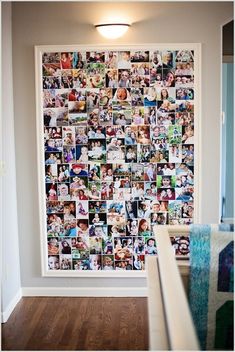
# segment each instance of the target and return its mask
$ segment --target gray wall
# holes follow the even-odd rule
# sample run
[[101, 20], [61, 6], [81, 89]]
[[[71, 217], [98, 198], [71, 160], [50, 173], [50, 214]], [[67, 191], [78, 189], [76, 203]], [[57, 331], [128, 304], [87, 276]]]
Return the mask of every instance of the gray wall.
[[146, 282], [142, 279], [131, 280], [117, 279], [86, 279], [40, 278], [39, 227], [37, 185], [36, 148], [35, 88], [34, 75], [34, 45], [57, 44], [87, 44], [108, 43], [108, 40], [101, 38], [92, 25], [104, 20], [110, 11], [116, 15], [120, 14], [134, 23], [124, 38], [114, 41], [119, 44], [134, 43], [171, 43], [198, 42], [202, 43], [202, 155], [200, 168], [203, 172], [202, 183], [202, 223], [211, 223], [219, 221], [219, 166], [220, 106], [220, 80], [221, 36], [220, 25], [231, 20], [233, 12], [231, 3], [223, 2], [193, 3], [146, 3], [85, 3], [71, 2], [50, 3], [14, 2], [13, 7], [13, 56], [16, 141], [16, 156], [19, 227], [21, 264], [22, 286], [77, 286], [112, 286], [143, 286]]
[[223, 26], [223, 55], [234, 55], [234, 21], [230, 21], [230, 22]]
[[1, 206], [1, 212], [2, 218], [0, 222], [2, 229], [2, 254], [1, 258], [2, 262], [1, 268], [2, 268], [1, 282], [2, 288], [1, 304], [2, 312], [6, 312], [9, 305], [18, 293], [21, 287], [20, 276], [19, 254], [18, 233], [17, 205], [16, 192], [15, 148], [14, 133], [13, 89], [12, 80], [12, 65], [11, 10], [11, 4], [4, 4], [2, 23], [2, 111], [2, 126], [1, 130], [2, 152], [2, 159], [5, 163], [4, 171], [2, 179]]

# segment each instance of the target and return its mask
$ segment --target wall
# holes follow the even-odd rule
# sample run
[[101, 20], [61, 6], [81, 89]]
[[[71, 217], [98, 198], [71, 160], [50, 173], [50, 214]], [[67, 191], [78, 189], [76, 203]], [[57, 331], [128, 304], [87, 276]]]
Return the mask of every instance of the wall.
[[122, 15], [130, 20], [133, 24], [124, 39], [115, 40], [117, 44], [136, 43], [152, 43], [202, 42], [202, 157], [201, 161], [202, 179], [201, 195], [202, 217], [202, 223], [219, 222], [219, 166], [220, 106], [220, 76], [221, 38], [220, 25], [232, 19], [232, 3], [223, 2], [195, 3], [91, 3], [66, 2], [51, 3], [14, 2], [13, 7], [13, 58], [16, 140], [18, 205], [21, 261], [22, 286], [66, 286], [93, 287], [111, 286], [120, 287], [145, 287], [145, 279], [86, 279], [40, 278], [39, 232], [36, 157], [36, 127], [35, 104], [34, 59], [34, 45], [59, 44], [87, 44], [108, 43], [106, 39], [101, 38], [92, 25], [107, 18], [109, 10], [117, 16]]
[[222, 78], [223, 76], [223, 103], [222, 107], [225, 114], [225, 119], [222, 132], [223, 133], [222, 138], [223, 143], [222, 146], [222, 185], [223, 189], [222, 195], [224, 198], [223, 221], [231, 222], [234, 218], [234, 88], [233, 90], [234, 64], [232, 63], [223, 63]]
[[223, 55], [234, 55], [234, 21], [230, 21], [230, 22], [224, 25], [223, 28]]
[[227, 100], [227, 110], [226, 133], [227, 137], [226, 146], [226, 160], [227, 164], [226, 171], [226, 193], [225, 214], [225, 218], [230, 218], [231, 220], [234, 216], [234, 64], [229, 63], [231, 64], [227, 64], [227, 93], [228, 91]]
[[1, 129], [2, 143], [2, 159], [5, 165], [3, 170], [1, 199], [2, 219], [1, 223], [3, 236], [2, 237], [2, 300], [1, 302], [2, 320], [6, 321], [15, 303], [20, 299], [21, 290], [19, 256], [18, 229], [17, 207], [16, 188], [15, 150], [14, 131], [13, 91], [12, 78], [12, 65], [11, 10], [11, 3], [3, 5], [2, 32], [2, 116], [3, 116]]

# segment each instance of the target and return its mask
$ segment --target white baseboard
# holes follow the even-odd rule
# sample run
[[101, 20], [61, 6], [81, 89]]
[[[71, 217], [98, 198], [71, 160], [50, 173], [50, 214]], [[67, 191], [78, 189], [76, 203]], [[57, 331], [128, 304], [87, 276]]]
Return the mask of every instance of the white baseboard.
[[22, 296], [38, 296], [71, 297], [147, 297], [147, 287], [138, 288], [140, 287], [131, 287], [125, 288], [126, 287], [119, 288], [121, 287], [22, 287]]
[[223, 218], [223, 223], [228, 224], [234, 224], [235, 223], [234, 218]]
[[10, 302], [6, 308], [5, 311], [1, 312], [1, 321], [2, 323], [6, 323], [8, 319], [13, 311], [15, 307], [22, 297], [22, 291], [20, 288], [19, 291], [17, 293]]

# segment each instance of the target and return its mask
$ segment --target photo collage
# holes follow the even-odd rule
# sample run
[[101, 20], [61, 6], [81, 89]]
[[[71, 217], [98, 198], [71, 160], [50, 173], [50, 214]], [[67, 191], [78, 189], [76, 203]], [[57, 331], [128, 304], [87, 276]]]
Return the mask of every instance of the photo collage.
[[[44, 153], [47, 241], [48, 270], [145, 270], [145, 259], [147, 255], [157, 255], [157, 245], [153, 232], [153, 225], [193, 224], [194, 213], [194, 52], [190, 50], [157, 50], [151, 51], [126, 51], [46, 52], [42, 54], [41, 81], [42, 119], [44, 127]], [[171, 240], [173, 250], [176, 256], [189, 256], [189, 239], [177, 237]]]

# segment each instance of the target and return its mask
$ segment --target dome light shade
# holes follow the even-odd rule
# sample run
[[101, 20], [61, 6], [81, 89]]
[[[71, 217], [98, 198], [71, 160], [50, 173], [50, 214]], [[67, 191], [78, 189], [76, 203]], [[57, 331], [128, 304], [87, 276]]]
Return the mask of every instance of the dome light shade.
[[129, 24], [119, 23], [113, 23], [109, 24], [103, 24], [95, 25], [95, 26], [101, 35], [109, 39], [115, 39], [120, 37], [125, 34], [125, 33], [128, 29], [130, 26]]

